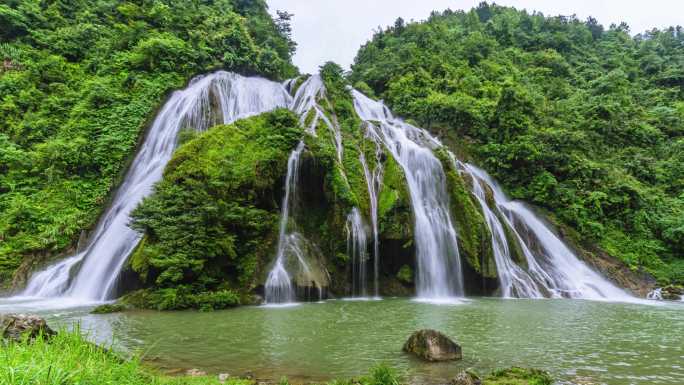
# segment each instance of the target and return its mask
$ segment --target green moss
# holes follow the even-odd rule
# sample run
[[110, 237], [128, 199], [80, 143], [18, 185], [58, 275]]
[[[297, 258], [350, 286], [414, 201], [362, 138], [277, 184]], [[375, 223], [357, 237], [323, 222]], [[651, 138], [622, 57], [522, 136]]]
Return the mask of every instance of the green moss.
[[489, 385], [551, 385], [554, 381], [547, 372], [536, 369], [513, 367], [508, 369], [498, 370], [493, 372], [484, 378], [484, 384]]
[[397, 271], [396, 277], [399, 281], [405, 284], [412, 284], [414, 281], [414, 275], [413, 271], [410, 266], [406, 265], [403, 265], [398, 272]]
[[90, 313], [93, 314], [105, 314], [122, 312], [122, 311], [126, 310], [126, 306], [122, 304], [116, 303], [112, 304], [107, 304], [98, 306], [93, 309]]
[[493, 257], [491, 243], [491, 235], [486, 224], [481, 207], [472, 195], [460, 173], [456, 169], [450, 157], [445, 148], [440, 148], [434, 151], [436, 155], [441, 162], [447, 179], [447, 187], [450, 198], [451, 215], [457, 229], [459, 244], [459, 250], [461, 255], [474, 270], [486, 277], [493, 278], [497, 276], [496, 269], [496, 264]]
[[412, 240], [413, 226], [411, 204], [408, 189], [403, 171], [398, 163], [391, 155], [387, 154], [384, 164], [383, 181], [378, 199], [378, 217], [380, 232], [384, 238], [397, 239], [405, 239]]

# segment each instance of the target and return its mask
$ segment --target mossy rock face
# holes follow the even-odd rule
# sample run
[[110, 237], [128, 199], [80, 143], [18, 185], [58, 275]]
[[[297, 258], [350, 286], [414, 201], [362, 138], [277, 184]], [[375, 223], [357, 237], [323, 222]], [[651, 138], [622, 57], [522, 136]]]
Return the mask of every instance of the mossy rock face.
[[234, 306], [259, 285], [261, 274], [271, 262], [277, 238], [283, 180], [287, 169], [288, 158], [304, 133], [297, 116], [288, 110], [281, 109], [238, 121], [231, 125], [217, 126], [191, 139], [179, 147], [165, 169], [163, 179], [155, 186], [155, 190], [133, 213], [133, 227], [144, 234], [142, 241], [132, 255], [130, 266], [149, 290], [138, 298], [141, 306], [163, 309], [190, 308], [214, 309]]
[[464, 179], [457, 170], [445, 148], [438, 148], [434, 152], [442, 164], [447, 180], [447, 186], [450, 202], [451, 214], [458, 233], [459, 249], [462, 258], [478, 273], [486, 278], [497, 278], [496, 264], [494, 260], [491, 243], [491, 234], [487, 226], [480, 206], [470, 192]]
[[398, 163], [391, 155], [387, 155], [384, 165], [383, 181], [378, 198], [378, 211], [379, 231], [382, 238], [398, 240], [405, 240], [410, 243], [413, 239], [413, 227], [414, 223], [408, 189], [403, 171]]

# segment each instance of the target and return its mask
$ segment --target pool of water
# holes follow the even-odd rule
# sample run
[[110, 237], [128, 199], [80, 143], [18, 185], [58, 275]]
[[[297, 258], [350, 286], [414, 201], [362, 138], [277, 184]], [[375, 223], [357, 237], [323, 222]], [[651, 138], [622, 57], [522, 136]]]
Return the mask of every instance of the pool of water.
[[[364, 373], [376, 363], [385, 363], [398, 369], [407, 381], [418, 383], [443, 383], [460, 370], [468, 367], [484, 373], [496, 368], [515, 366], [538, 367], [549, 371], [562, 383], [623, 385], [628, 384], [684, 384], [684, 304], [674, 303], [654, 305], [616, 303], [576, 300], [522, 300], [481, 298], [454, 305], [438, 305], [403, 299], [386, 299], [379, 301], [351, 301], [335, 300], [288, 307], [247, 307], [215, 312], [165, 312], [139, 311], [105, 315], [89, 315], [86, 308], [44, 312], [52, 324], [70, 325], [76, 320], [98, 342], [112, 343], [121, 351], [142, 353], [146, 361], [165, 370], [199, 368], [210, 373], [251, 374], [260, 379], [278, 379], [283, 376], [302, 382], [354, 377]], [[401, 352], [402, 344], [412, 332], [422, 328], [433, 328], [446, 333], [462, 345], [464, 360], [452, 363], [424, 363]]]

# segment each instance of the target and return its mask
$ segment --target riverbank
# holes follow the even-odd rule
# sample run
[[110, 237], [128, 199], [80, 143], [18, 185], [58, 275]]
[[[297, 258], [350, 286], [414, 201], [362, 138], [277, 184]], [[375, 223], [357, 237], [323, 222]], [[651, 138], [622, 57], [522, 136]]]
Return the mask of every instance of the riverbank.
[[[49, 338], [37, 338], [33, 341], [15, 342], [5, 342], [0, 352], [0, 362], [4, 363], [0, 368], [0, 384], [18, 385], [23, 384], [60, 385], [83, 384], [168, 385], [248, 385], [269, 383], [250, 378], [231, 377], [227, 374], [209, 376], [198, 370], [188, 371], [182, 376], [169, 376], [143, 365], [139, 356], [135, 356], [130, 359], [123, 359], [109, 349], [90, 343], [81, 333], [79, 328], [72, 331], [63, 330]], [[495, 371], [480, 382], [487, 385], [507, 384], [524, 385], [550, 385], [552, 380], [545, 372], [518, 368]], [[398, 385], [404, 383], [393, 369], [383, 365], [377, 365], [369, 370], [367, 375], [351, 379], [330, 381], [328, 385]], [[478, 383], [477, 377], [464, 372], [450, 383], [457, 385], [473, 385]], [[285, 377], [276, 383], [280, 385], [291, 384]]]

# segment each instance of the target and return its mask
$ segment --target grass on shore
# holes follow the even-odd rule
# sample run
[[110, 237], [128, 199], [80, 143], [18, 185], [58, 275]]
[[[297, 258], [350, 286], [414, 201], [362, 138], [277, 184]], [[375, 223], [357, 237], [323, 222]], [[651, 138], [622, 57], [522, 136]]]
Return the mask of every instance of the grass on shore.
[[[161, 374], [141, 364], [140, 359], [136, 357], [126, 361], [108, 350], [87, 341], [77, 328], [75, 332], [61, 331], [47, 341], [40, 337], [30, 343], [4, 343], [0, 338], [0, 385], [217, 385], [221, 384], [216, 376], [182, 377], [172, 377]], [[384, 366], [379, 366], [372, 369], [369, 375], [356, 380], [334, 381], [328, 385], [399, 385], [399, 380], [394, 371]], [[254, 381], [245, 379], [229, 378], [223, 385], [254, 385]], [[278, 385], [288, 384], [287, 379], [282, 379]]]
[[[124, 360], [111, 352], [87, 341], [78, 331], [74, 332], [62, 331], [48, 341], [39, 338], [31, 343], [8, 343], [0, 349], [0, 385], [199, 385], [216, 385], [221, 384], [216, 377], [173, 377], [161, 375], [143, 366], [138, 359]], [[225, 384], [232, 385], [249, 385], [250, 381], [230, 378]]]

